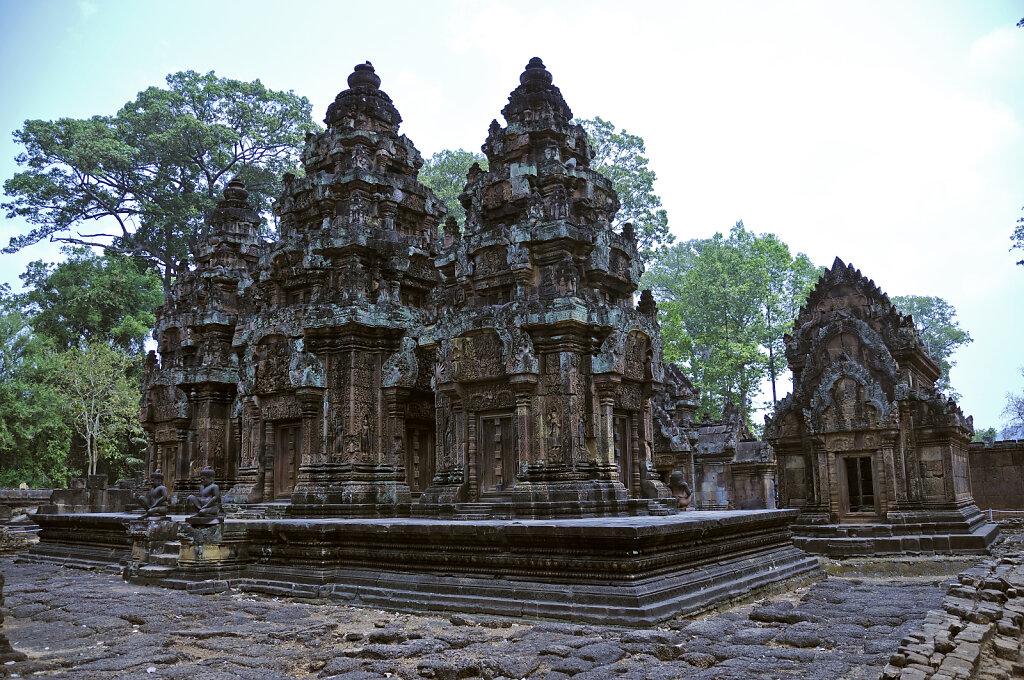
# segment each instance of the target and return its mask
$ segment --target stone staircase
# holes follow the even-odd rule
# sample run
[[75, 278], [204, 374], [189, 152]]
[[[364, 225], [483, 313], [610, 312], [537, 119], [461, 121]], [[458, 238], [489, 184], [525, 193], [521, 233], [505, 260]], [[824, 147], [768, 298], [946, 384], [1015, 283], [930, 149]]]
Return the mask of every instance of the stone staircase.
[[452, 519], [459, 520], [487, 520], [492, 518], [492, 504], [484, 502], [467, 502], [455, 504], [455, 512]]
[[668, 501], [663, 502], [661, 499], [652, 499], [648, 501], [648, 514], [652, 516], [665, 516], [675, 514], [679, 511], [674, 507], [672, 507]]
[[170, 541], [163, 544], [159, 552], [153, 552], [148, 555], [145, 562], [139, 566], [136, 573], [138, 577], [146, 579], [160, 579], [167, 578], [177, 570], [179, 551], [181, 545], [179, 541]]
[[230, 506], [225, 507], [228, 517], [235, 519], [278, 519], [286, 517], [287, 507], [291, 504], [287, 502], [267, 502], [265, 503], [260, 503]]

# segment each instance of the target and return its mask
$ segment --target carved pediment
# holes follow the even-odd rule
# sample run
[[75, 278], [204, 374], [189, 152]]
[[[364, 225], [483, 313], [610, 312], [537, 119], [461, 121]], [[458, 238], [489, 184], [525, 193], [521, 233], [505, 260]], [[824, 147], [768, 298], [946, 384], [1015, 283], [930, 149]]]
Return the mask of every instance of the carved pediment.
[[881, 428], [885, 426], [895, 405], [887, 399], [885, 392], [867, 369], [854, 361], [842, 361], [829, 367], [811, 397], [810, 408], [804, 411], [809, 431], [815, 434], [827, 432]]

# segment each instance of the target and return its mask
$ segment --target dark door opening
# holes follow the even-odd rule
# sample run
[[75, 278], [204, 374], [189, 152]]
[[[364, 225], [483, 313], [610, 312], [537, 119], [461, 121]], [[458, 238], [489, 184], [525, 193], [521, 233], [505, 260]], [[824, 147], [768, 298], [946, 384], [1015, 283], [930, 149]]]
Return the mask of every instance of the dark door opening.
[[859, 456], [844, 458], [849, 504], [849, 513], [875, 513], [875, 497], [873, 487], [873, 471], [872, 460], [870, 456]]

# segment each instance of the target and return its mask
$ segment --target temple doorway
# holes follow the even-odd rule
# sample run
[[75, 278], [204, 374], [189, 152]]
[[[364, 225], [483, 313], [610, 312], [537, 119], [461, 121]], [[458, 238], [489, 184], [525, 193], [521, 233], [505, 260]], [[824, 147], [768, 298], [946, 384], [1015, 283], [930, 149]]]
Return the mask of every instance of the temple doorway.
[[498, 414], [486, 416], [481, 416], [479, 422], [478, 468], [479, 490], [480, 494], [506, 490], [511, 487], [515, 479], [516, 465], [512, 418], [511, 414]]
[[841, 473], [845, 481], [841, 486], [845, 491], [843, 498], [843, 514], [857, 515], [876, 514], [876, 499], [873, 463], [871, 455], [847, 456], [842, 458]]
[[409, 423], [406, 428], [405, 444], [406, 448], [406, 458], [405, 463], [407, 479], [411, 493], [416, 494], [422, 493], [431, 484], [435, 471], [434, 430], [432, 424]]
[[301, 421], [283, 422], [275, 424], [274, 487], [274, 493], [275, 499], [286, 499], [290, 497], [297, 481], [301, 451]]

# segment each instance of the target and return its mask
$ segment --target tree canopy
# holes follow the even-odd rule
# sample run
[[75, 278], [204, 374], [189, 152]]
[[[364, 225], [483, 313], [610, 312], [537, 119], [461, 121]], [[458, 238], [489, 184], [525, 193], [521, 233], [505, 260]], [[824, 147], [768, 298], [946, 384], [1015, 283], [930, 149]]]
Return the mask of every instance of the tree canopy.
[[72, 428], [84, 441], [89, 474], [96, 474], [100, 460], [105, 457], [122, 457], [136, 464], [142, 461], [124, 448], [125, 440], [138, 439], [143, 432], [138, 417], [139, 383], [130, 377], [134, 357], [102, 342], [94, 342], [82, 348], [74, 347], [57, 356], [59, 371], [55, 381], [62, 393], [61, 406]]
[[86, 248], [65, 247], [64, 251], [68, 259], [56, 265], [36, 261], [29, 264], [25, 273], [20, 276], [27, 290], [18, 297], [18, 303], [35, 333], [47, 338], [59, 349], [64, 350], [94, 342], [107, 342], [131, 354], [139, 354], [155, 323], [155, 309], [164, 301], [160, 278], [140, 259], [113, 253], [101, 256]]
[[612, 122], [597, 117], [575, 121], [586, 130], [594, 155], [590, 166], [612, 181], [621, 205], [613, 226], [620, 227], [626, 223], [632, 223], [637, 236], [638, 247], [645, 262], [650, 261], [652, 254], [660, 247], [672, 243], [675, 237], [669, 232], [667, 212], [663, 209], [660, 197], [654, 193], [655, 173], [649, 168], [644, 139], [639, 136], [628, 133], [625, 129], [617, 130]]
[[[1011, 238], [1013, 244], [1010, 249], [1015, 251], [1015, 249], [1024, 250], [1024, 217], [1017, 219], [1015, 228]], [[1018, 265], [1024, 266], [1024, 258], [1016, 263]]]
[[188, 260], [205, 213], [212, 208], [227, 181], [238, 173], [247, 184], [251, 201], [265, 213], [280, 190], [280, 179], [285, 171], [295, 171], [304, 134], [315, 130], [309, 100], [293, 93], [270, 90], [258, 80], [249, 83], [186, 70], [167, 76], [167, 88], [149, 87], [112, 116], [98, 115], [88, 119], [29, 120], [13, 135], [25, 150], [15, 158], [24, 169], [3, 184], [8, 200], [2, 204], [9, 218], [23, 217], [34, 227], [26, 234], [13, 237], [3, 252], [12, 252], [45, 239], [70, 244], [104, 247], [112, 252], [139, 256], [161, 270], [165, 289], [182, 262]]
[[960, 395], [954, 391], [950, 382], [950, 369], [957, 364], [951, 358], [957, 349], [973, 341], [969, 333], [961, 328], [956, 318], [956, 309], [942, 298], [931, 296], [895, 296], [890, 299], [900, 312], [912, 315], [917, 329], [923, 341], [935, 359], [939, 362], [942, 372], [936, 386], [941, 390], [954, 398], [958, 399]]
[[773, 402], [777, 400], [777, 379], [787, 369], [783, 357], [783, 336], [791, 330], [794, 317], [822, 271], [803, 254], [792, 255], [788, 246], [772, 234], [755, 234], [746, 230], [742, 222], [738, 222], [725, 237], [721, 232], [708, 239], [695, 239], [670, 246], [655, 254], [641, 284], [651, 288], [659, 304], [665, 360], [684, 365], [701, 393], [698, 417], [719, 418], [727, 401], [738, 407], [748, 418], [754, 407], [753, 400], [765, 378], [771, 381]]
[[464, 190], [467, 180], [467, 174], [474, 163], [479, 163], [482, 169], [486, 170], [488, 166], [487, 158], [482, 154], [458, 149], [439, 151], [426, 160], [419, 173], [419, 180], [434, 191], [438, 198], [443, 201], [448, 211], [448, 215], [456, 220], [460, 227], [465, 223], [465, 210], [458, 198]]
[[63, 485], [71, 475], [100, 470], [117, 478], [135, 473], [139, 459], [141, 431], [138, 422], [138, 403], [144, 342], [155, 321], [155, 310], [163, 299], [159, 276], [140, 259], [114, 253], [99, 255], [86, 248], [67, 248], [68, 260], [55, 265], [34, 261], [21, 276], [27, 291], [14, 296], [6, 286], [0, 288], [0, 485], [15, 486], [23, 482], [35, 486]]
[[42, 337], [33, 334], [26, 318], [14, 304], [7, 287], [0, 289], [0, 487], [15, 487], [22, 483], [35, 487], [48, 487], [65, 481], [69, 474], [68, 452], [71, 439], [71, 431], [63, 417], [61, 405], [62, 396], [54, 380], [58, 372], [56, 357]]
[[[1001, 433], [1003, 439], [1024, 439], [1024, 391], [1017, 394], [1009, 392], [1005, 395], [1007, 400], [1002, 413], [1003, 417], [1006, 418], [1006, 425]], [[1024, 366], [1020, 370], [1022, 376], [1024, 376]]]

